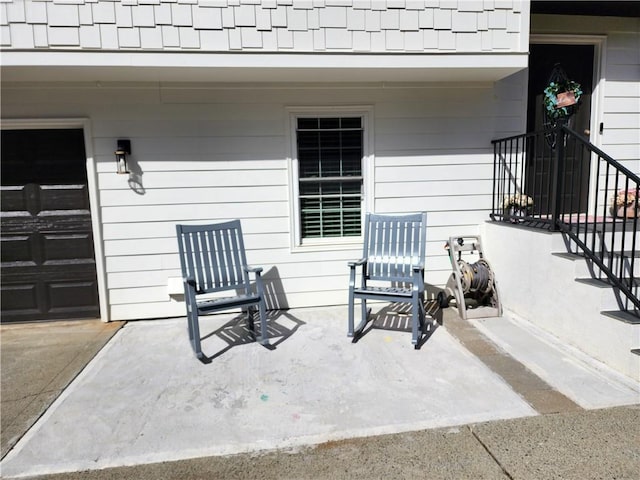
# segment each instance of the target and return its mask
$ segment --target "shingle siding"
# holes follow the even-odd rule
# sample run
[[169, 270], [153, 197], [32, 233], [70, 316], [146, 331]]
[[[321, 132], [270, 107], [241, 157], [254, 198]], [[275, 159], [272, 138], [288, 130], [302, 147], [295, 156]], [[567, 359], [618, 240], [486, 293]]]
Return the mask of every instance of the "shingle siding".
[[[520, 36], [527, 33], [528, 14], [523, 14], [520, 1], [494, 0], [389, 0], [385, 1], [339, 0], [262, 1], [256, 0], [114, 0], [107, 1], [74, 0], [42, 2], [14, 0], [0, 4], [3, 22], [2, 35], [2, 48], [24, 49], [49, 47], [73, 49], [120, 49], [125, 50], [150, 49], [195, 49], [220, 52], [232, 50], [293, 51], [299, 52], [332, 51], [382, 52], [388, 49], [395, 53], [409, 52], [448, 53], [453, 49], [463, 52], [486, 51], [518, 51], [522, 42]], [[223, 30], [226, 38], [213, 41], [209, 30]], [[41, 25], [48, 25], [45, 35]], [[487, 30], [496, 34], [483, 35]], [[97, 28], [108, 24], [111, 28]], [[434, 36], [433, 31], [443, 32]]]

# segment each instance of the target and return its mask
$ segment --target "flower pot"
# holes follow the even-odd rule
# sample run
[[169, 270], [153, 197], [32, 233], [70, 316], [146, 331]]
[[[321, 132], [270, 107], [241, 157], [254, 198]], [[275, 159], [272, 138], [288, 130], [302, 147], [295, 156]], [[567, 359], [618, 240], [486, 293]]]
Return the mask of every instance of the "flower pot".
[[616, 218], [633, 218], [640, 217], [640, 209], [638, 205], [620, 206], [615, 206], [615, 205], [611, 207], [611, 215]]
[[515, 206], [510, 206], [505, 208], [503, 213], [504, 215], [504, 220], [513, 223], [519, 223], [523, 221], [523, 219], [527, 214], [527, 209]]

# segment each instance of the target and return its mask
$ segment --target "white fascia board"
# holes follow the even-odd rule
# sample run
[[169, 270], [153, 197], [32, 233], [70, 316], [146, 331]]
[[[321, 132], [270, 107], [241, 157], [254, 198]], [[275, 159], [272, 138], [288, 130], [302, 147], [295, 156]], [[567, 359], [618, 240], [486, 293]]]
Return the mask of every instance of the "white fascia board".
[[499, 68], [519, 66], [528, 54], [497, 54], [493, 53], [471, 54], [402, 54], [398, 55], [380, 54], [254, 54], [250, 53], [232, 54], [201, 53], [93, 52], [75, 51], [71, 52], [3, 51], [0, 60], [2, 66], [67, 66], [160, 67], [251, 68], [261, 67], [272, 68], [475, 68]]
[[4, 51], [1, 58], [4, 80], [11, 81], [40, 80], [66, 80], [65, 71], [69, 80], [89, 79], [151, 81], [201, 81], [213, 71], [222, 74], [218, 81], [292, 81], [322, 78], [323, 73], [334, 75], [339, 74], [349, 81], [378, 80], [388, 80], [391, 75], [397, 80], [402, 81], [455, 79], [460, 76], [466, 76], [466, 80], [496, 80], [527, 67], [528, 58], [526, 53], [438, 54], [293, 54], [240, 53], [130, 52], [92, 52], [76, 51], [70, 52]]

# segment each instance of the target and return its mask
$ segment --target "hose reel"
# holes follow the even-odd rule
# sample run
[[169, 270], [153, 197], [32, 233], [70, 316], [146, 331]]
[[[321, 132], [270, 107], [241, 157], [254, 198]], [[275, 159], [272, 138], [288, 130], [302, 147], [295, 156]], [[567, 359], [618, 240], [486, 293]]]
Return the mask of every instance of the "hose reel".
[[[445, 246], [449, 253], [453, 271], [443, 291], [438, 294], [438, 302], [441, 308], [447, 308], [451, 299], [455, 298], [456, 307], [460, 316], [464, 319], [469, 318], [480, 318], [502, 316], [502, 309], [494, 273], [489, 263], [484, 257], [480, 236], [466, 236], [464, 237], [451, 237]], [[462, 258], [462, 252], [476, 257], [476, 262], [470, 263]]]
[[483, 258], [474, 263], [470, 264], [463, 260], [458, 259], [458, 266], [461, 273], [461, 284], [462, 290], [465, 295], [472, 294], [489, 294], [493, 291], [494, 283], [494, 275], [488, 263]]

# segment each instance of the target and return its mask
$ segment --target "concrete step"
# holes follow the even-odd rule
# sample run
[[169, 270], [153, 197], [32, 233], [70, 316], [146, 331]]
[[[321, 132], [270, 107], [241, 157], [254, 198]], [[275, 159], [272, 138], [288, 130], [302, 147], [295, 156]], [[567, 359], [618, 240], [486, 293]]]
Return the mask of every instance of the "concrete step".
[[602, 311], [601, 314], [615, 319], [620, 321], [634, 325], [640, 325], [640, 313], [636, 311], [635, 313], [620, 311]]
[[[599, 229], [595, 229], [595, 235], [593, 235], [594, 229], [587, 229], [586, 236], [584, 227], [578, 230], [580, 240], [595, 251], [618, 251], [622, 250], [629, 251], [633, 249], [640, 250], [640, 231], [633, 231], [633, 225], [629, 225], [627, 229], [623, 229], [619, 226], [615, 229], [611, 228]], [[569, 239], [568, 235], [560, 233], [553, 233], [554, 238], [552, 244], [555, 252], [568, 252], [579, 253], [574, 243]]]
[[[628, 299], [613, 287], [611, 283], [594, 262], [588, 258], [584, 254], [566, 253], [552, 253], [554, 257], [565, 259], [573, 263], [574, 278], [577, 282], [597, 288], [597, 293], [601, 300], [601, 310], [606, 311], [629, 310], [633, 311], [635, 307]], [[614, 271], [619, 271], [621, 264], [624, 274], [628, 274], [631, 267], [626, 257], [622, 255], [613, 255], [610, 264], [607, 258], [607, 265], [611, 265]], [[627, 285], [632, 284], [633, 286], [632, 291], [636, 296], [640, 296], [640, 259], [634, 262], [633, 269], [635, 274], [632, 282], [628, 276], [625, 280]]]
[[[640, 251], [636, 252], [632, 266], [631, 261], [631, 252], [627, 251], [623, 253], [613, 253], [611, 254], [605, 253], [603, 257], [601, 252], [596, 252], [596, 255], [604, 261], [606, 265], [615, 272], [619, 272], [621, 268], [624, 276], [630, 277], [632, 270], [634, 278], [640, 278]], [[582, 253], [569, 253], [565, 252], [561, 253], [556, 252], [552, 255], [569, 260], [574, 262], [575, 274], [576, 278], [605, 278], [595, 262]]]
[[[552, 242], [553, 256], [566, 259], [572, 261], [574, 277], [578, 282], [598, 288], [601, 311], [631, 311], [632, 315], [637, 309], [633, 303], [611, 285], [608, 279], [593, 260], [589, 259], [566, 234], [558, 233], [552, 233]], [[621, 273], [627, 280], [633, 276], [634, 280], [632, 291], [636, 297], [640, 296], [640, 289], [637, 284], [640, 277], [640, 252], [638, 248], [640, 244], [640, 232], [626, 231], [624, 242], [620, 242], [619, 246], [634, 246], [636, 250], [627, 249], [612, 253], [607, 247], [603, 253], [599, 251], [601, 236], [596, 237], [596, 255], [601, 256], [605, 264], [615, 273]], [[621, 231], [627, 228], [630, 222], [626, 222], [626, 225], [610, 225], [611, 228], [597, 229], [599, 231], [606, 231], [605, 235], [614, 234], [621, 240], [622, 235]], [[605, 237], [604, 242], [613, 240], [616, 245], [615, 237]], [[587, 242], [592, 247], [593, 243]]]
[[[633, 310], [634, 306], [626, 297], [616, 289], [606, 280], [590, 278], [578, 278], [574, 280], [579, 283], [593, 287], [595, 287], [591, 294], [597, 295], [599, 299], [600, 311]], [[639, 293], [638, 284], [636, 281], [632, 290], [637, 298]]]

